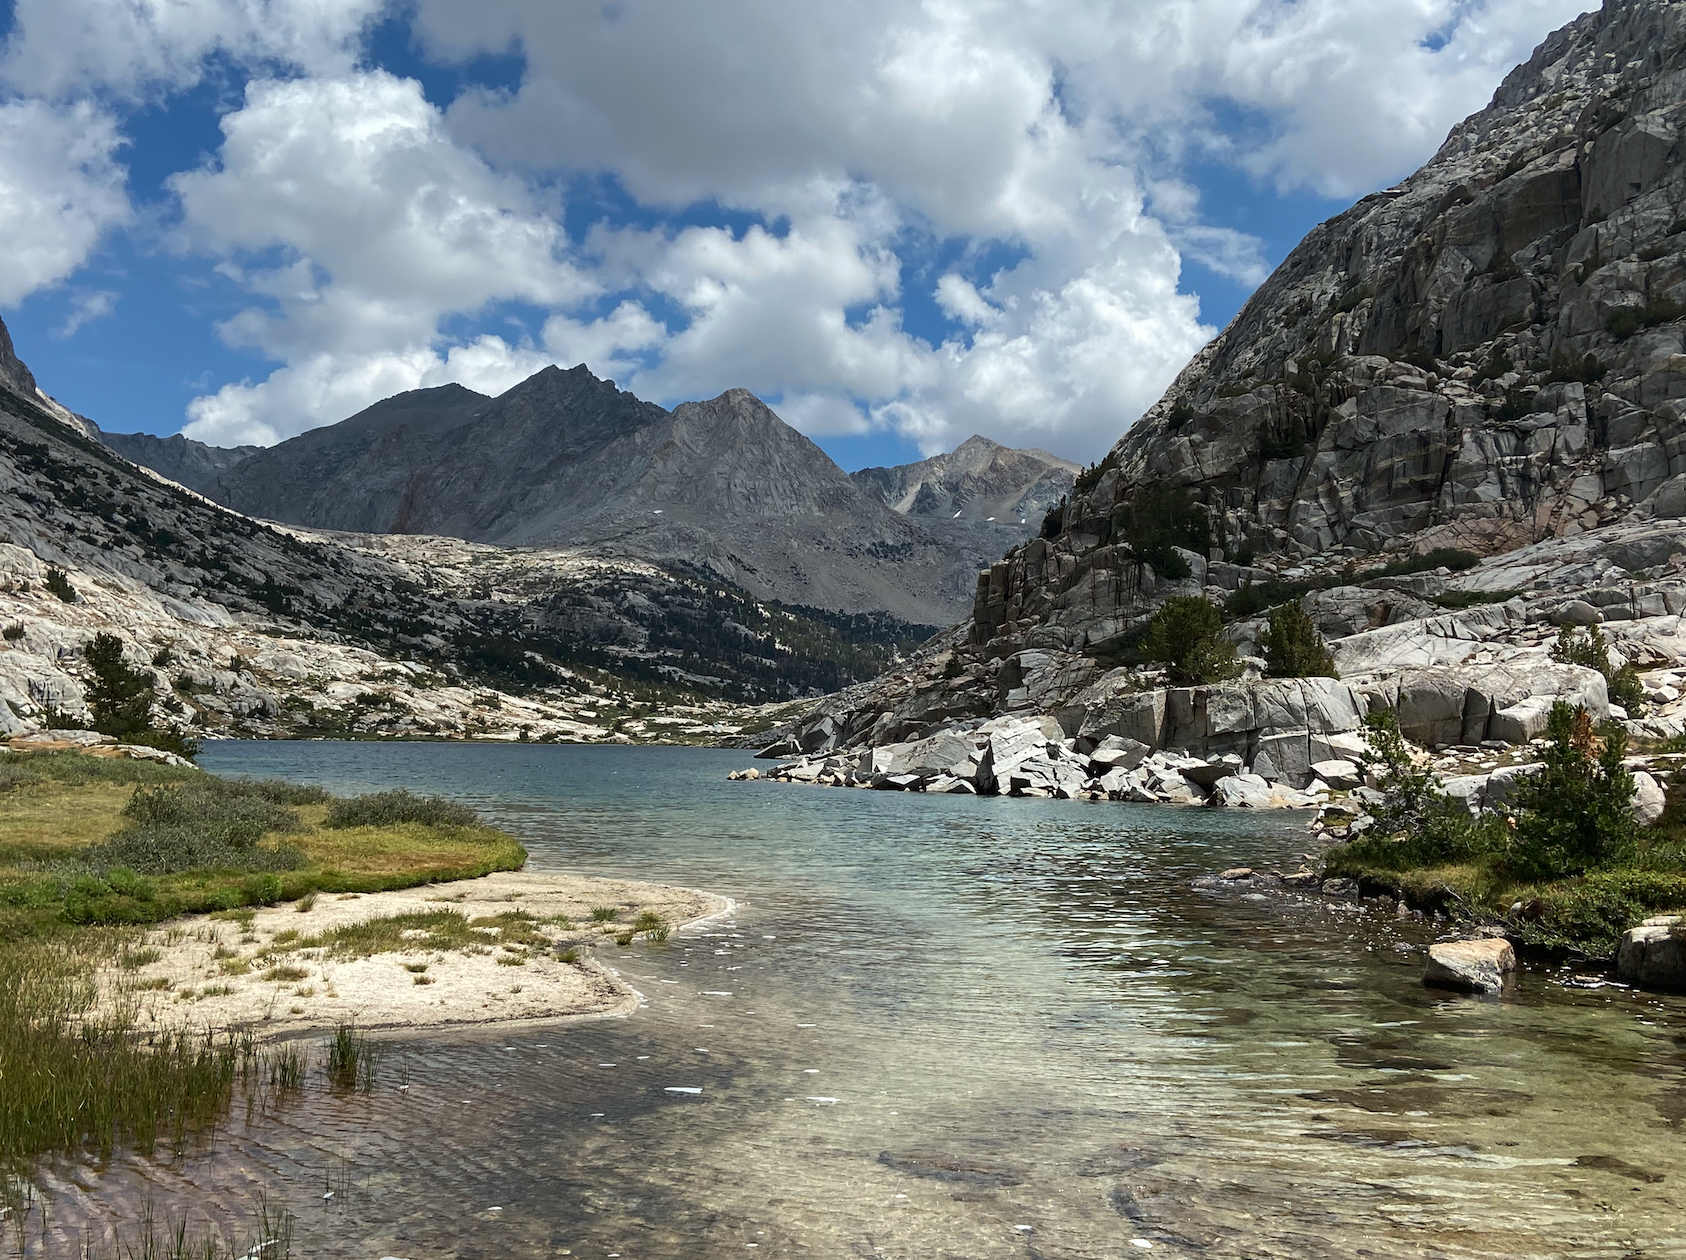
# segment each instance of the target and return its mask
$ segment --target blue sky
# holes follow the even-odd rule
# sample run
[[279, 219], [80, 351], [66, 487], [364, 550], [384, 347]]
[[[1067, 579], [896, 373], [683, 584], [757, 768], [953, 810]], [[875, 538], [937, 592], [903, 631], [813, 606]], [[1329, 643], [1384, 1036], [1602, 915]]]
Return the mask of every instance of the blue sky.
[[578, 362], [664, 405], [742, 385], [758, 392], [849, 469], [948, 449], [973, 432], [1086, 460], [1098, 457], [1313, 224], [1415, 168], [1541, 37], [1584, 7], [1564, 0], [1381, 0], [1359, 7], [1328, 0], [1190, 0], [1017, 9], [868, 0], [811, 15], [756, 0], [724, 0], [704, 17], [693, 5], [464, 0], [0, 0], [8, 40], [0, 124], [0, 228], [20, 246], [0, 266], [0, 311], [44, 388], [106, 428], [267, 443], [338, 419], [396, 390], [454, 380], [495, 393], [549, 361]]

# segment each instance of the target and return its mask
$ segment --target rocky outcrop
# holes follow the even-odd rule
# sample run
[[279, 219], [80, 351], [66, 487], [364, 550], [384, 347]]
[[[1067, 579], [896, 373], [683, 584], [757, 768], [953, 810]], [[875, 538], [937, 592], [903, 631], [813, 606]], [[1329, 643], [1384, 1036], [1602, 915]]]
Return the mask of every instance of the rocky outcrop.
[[[1206, 756], [1164, 752], [1132, 737], [1111, 733], [1099, 738], [1067, 736], [1055, 719], [1001, 717], [968, 729], [949, 729], [922, 740], [839, 753], [804, 756], [753, 776], [807, 784], [921, 792], [1254, 807], [1306, 807], [1322, 802], [1330, 786], [1309, 773], [1276, 771], [1267, 752], [1278, 733], [1268, 727], [1259, 737], [1260, 750], [1249, 765], [1238, 753], [1213, 751]], [[1258, 696], [1259, 713], [1306, 721], [1304, 696]], [[1348, 734], [1318, 739], [1324, 751], [1339, 750], [1358, 756], [1363, 740]], [[1307, 734], [1302, 729], [1291, 742], [1303, 752]], [[750, 772], [732, 772], [733, 780], [753, 777]]]
[[9, 331], [0, 322], [0, 385], [16, 394], [32, 399], [37, 395], [37, 384], [30, 370], [17, 356]]
[[1686, 994], [1686, 916], [1671, 914], [1650, 917], [1623, 935], [1617, 958], [1617, 975], [1622, 981], [1646, 989]]
[[1686, 170], [1679, 147], [1686, 114], [1686, 8], [1661, 0], [1609, 4], [1554, 34], [1502, 84], [1491, 105], [1455, 128], [1435, 158], [1417, 174], [1316, 228], [1076, 491], [1059, 527], [994, 567], [977, 591], [971, 639], [992, 651], [1055, 646], [1080, 652], [1106, 644], [1155, 605], [1166, 579], [1144, 560], [1129, 507], [1148, 488], [1180, 487], [1202, 513], [1183, 543], [1205, 556], [1307, 558], [1459, 545], [1489, 554], [1618, 522], [1686, 513], [1686, 307]]

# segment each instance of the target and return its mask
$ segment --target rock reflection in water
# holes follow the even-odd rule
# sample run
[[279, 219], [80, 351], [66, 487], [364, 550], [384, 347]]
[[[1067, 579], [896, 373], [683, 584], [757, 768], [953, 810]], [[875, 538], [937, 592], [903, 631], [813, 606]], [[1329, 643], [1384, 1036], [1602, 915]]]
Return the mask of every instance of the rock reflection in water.
[[408, 1087], [348, 1099], [315, 1092], [172, 1170], [127, 1162], [55, 1187], [48, 1246], [71, 1245], [85, 1222], [134, 1213], [148, 1194], [163, 1208], [233, 1216], [262, 1187], [299, 1215], [295, 1255], [314, 1257], [696, 1257], [738, 1255], [946, 1257], [1686, 1255], [1686, 1207], [1675, 1171], [1686, 1087], [1678, 1001], [1564, 987], [1536, 971], [1507, 1002], [1452, 998], [1420, 987], [1422, 929], [1313, 902], [1239, 903], [1188, 889], [1190, 877], [1225, 865], [1296, 860], [1305, 838], [1290, 819], [1149, 807], [867, 794], [723, 782], [742, 756], [686, 749], [302, 744], [213, 746], [211, 767], [366, 789], [416, 782], [468, 797], [524, 836], [535, 864], [701, 885], [740, 899], [740, 912], [691, 936], [610, 954], [648, 1004], [629, 1020], [408, 1040]]

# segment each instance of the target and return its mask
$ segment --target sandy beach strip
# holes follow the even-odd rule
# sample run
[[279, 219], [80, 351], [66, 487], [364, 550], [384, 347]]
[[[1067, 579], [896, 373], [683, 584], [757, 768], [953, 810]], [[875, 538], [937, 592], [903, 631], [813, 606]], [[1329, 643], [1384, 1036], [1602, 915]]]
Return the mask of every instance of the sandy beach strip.
[[[137, 1031], [181, 1029], [245, 1030], [265, 1041], [309, 1034], [353, 1022], [362, 1030], [394, 1032], [610, 1017], [629, 1013], [637, 1007], [638, 994], [596, 958], [665, 947], [646, 926], [626, 948], [618, 944], [642, 917], [672, 931], [731, 910], [730, 900], [700, 891], [646, 882], [518, 871], [385, 893], [318, 896], [306, 911], [294, 902], [227, 915], [181, 918], [150, 931], [97, 976], [102, 1007], [132, 1010]], [[372, 929], [400, 938], [379, 951], [358, 957], [357, 934]], [[419, 914], [423, 925], [402, 929], [380, 921]], [[594, 908], [614, 908], [613, 921], [593, 921]]]

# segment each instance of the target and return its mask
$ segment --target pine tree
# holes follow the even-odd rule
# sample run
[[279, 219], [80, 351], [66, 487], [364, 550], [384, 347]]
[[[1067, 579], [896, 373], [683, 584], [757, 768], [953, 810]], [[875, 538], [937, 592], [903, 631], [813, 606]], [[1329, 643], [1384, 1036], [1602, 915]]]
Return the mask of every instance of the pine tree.
[[122, 641], [117, 636], [101, 632], [86, 646], [84, 654], [94, 676], [86, 690], [88, 706], [92, 712], [95, 730], [118, 737], [127, 737], [149, 729], [151, 705], [155, 694], [151, 674], [130, 668], [122, 658]]
[[1339, 677], [1326, 643], [1309, 616], [1298, 602], [1290, 602], [1271, 610], [1264, 646], [1267, 676], [1281, 678], [1326, 677], [1335, 678]]

